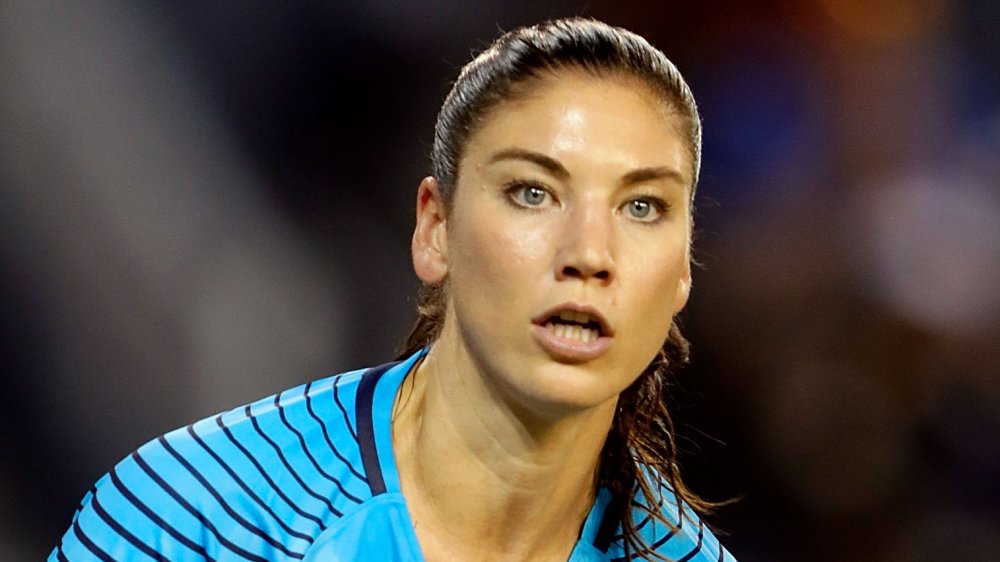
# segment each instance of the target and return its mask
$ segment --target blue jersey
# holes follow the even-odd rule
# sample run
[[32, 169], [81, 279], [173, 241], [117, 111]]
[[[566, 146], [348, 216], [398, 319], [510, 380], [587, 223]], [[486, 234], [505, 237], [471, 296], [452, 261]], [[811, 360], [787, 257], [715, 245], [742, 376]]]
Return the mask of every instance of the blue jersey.
[[[212, 561], [419, 561], [423, 559], [401, 490], [392, 450], [391, 415], [395, 394], [419, 353], [404, 361], [364, 371], [355, 371], [313, 382], [179, 429], [151, 441], [118, 464], [87, 493], [63, 538], [50, 555], [49, 561], [129, 561], [133, 560]], [[676, 561], [733, 561], [700, 519], [677, 516], [676, 502], [664, 501], [660, 508], [678, 528], [672, 530], [647, 517], [637, 521], [648, 543], [657, 545], [658, 551]], [[601, 524], [611, 495], [602, 489], [584, 524], [570, 560], [577, 562], [622, 559], [621, 539], [613, 525]]]

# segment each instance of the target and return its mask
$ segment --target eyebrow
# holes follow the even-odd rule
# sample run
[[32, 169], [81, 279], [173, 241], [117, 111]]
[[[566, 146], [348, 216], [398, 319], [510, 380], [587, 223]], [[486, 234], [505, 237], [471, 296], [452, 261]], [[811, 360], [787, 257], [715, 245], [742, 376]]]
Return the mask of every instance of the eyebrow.
[[[570, 177], [569, 171], [557, 160], [542, 153], [518, 148], [510, 148], [494, 153], [488, 161], [488, 165], [505, 160], [521, 160], [535, 164], [543, 168], [558, 178], [564, 180]], [[686, 185], [686, 179], [682, 173], [673, 168], [662, 166], [635, 169], [624, 175], [621, 182], [622, 185], [630, 185], [638, 183], [663, 179], [672, 180], [682, 185]]]
[[623, 177], [622, 184], [627, 185], [644, 182], [663, 179], [672, 180], [681, 185], [686, 185], [686, 180], [683, 175], [678, 170], [668, 167], [655, 167], [651, 168], [642, 168], [634, 170], [628, 173]]
[[567, 179], [570, 175], [568, 171], [561, 163], [554, 159], [541, 153], [517, 148], [509, 148], [493, 154], [487, 163], [492, 164], [504, 160], [521, 160], [533, 163], [545, 169], [552, 174], [562, 180]]

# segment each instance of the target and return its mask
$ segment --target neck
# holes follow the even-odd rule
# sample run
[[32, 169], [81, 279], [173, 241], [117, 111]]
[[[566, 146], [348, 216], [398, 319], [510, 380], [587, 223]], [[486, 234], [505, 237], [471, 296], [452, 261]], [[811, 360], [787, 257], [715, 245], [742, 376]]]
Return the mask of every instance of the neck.
[[459, 559], [567, 559], [596, 495], [596, 472], [600, 454], [614, 411], [615, 402], [588, 410], [569, 413], [557, 418], [538, 419], [492, 393], [483, 375], [461, 354], [439, 341], [415, 371], [408, 376], [399, 394], [393, 426], [393, 437], [402, 488], [421, 544], [427, 558], [452, 557]]

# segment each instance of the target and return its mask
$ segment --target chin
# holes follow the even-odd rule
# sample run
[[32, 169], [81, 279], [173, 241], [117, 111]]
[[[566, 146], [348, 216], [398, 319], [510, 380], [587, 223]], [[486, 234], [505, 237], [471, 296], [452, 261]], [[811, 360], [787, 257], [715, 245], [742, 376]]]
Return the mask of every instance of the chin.
[[524, 380], [510, 381], [513, 401], [520, 403], [527, 409], [540, 417], [557, 418], [605, 407], [613, 407], [621, 393], [627, 385], [620, 388], [611, 385], [609, 378], [599, 371], [594, 371], [580, 365], [551, 364], [536, 370]]

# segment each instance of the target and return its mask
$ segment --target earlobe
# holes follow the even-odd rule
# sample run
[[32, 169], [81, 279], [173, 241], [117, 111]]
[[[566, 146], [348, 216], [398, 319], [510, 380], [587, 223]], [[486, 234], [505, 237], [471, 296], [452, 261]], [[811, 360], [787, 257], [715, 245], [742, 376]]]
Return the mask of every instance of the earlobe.
[[446, 208], [440, 190], [440, 185], [434, 177], [428, 176], [422, 180], [418, 189], [416, 205], [416, 223], [411, 246], [414, 270], [420, 280], [428, 284], [438, 284], [444, 281], [448, 273], [447, 224]]
[[682, 273], [677, 286], [673, 313], [676, 314], [682, 310], [686, 304], [690, 295], [692, 280], [690, 262], [688, 260]]

